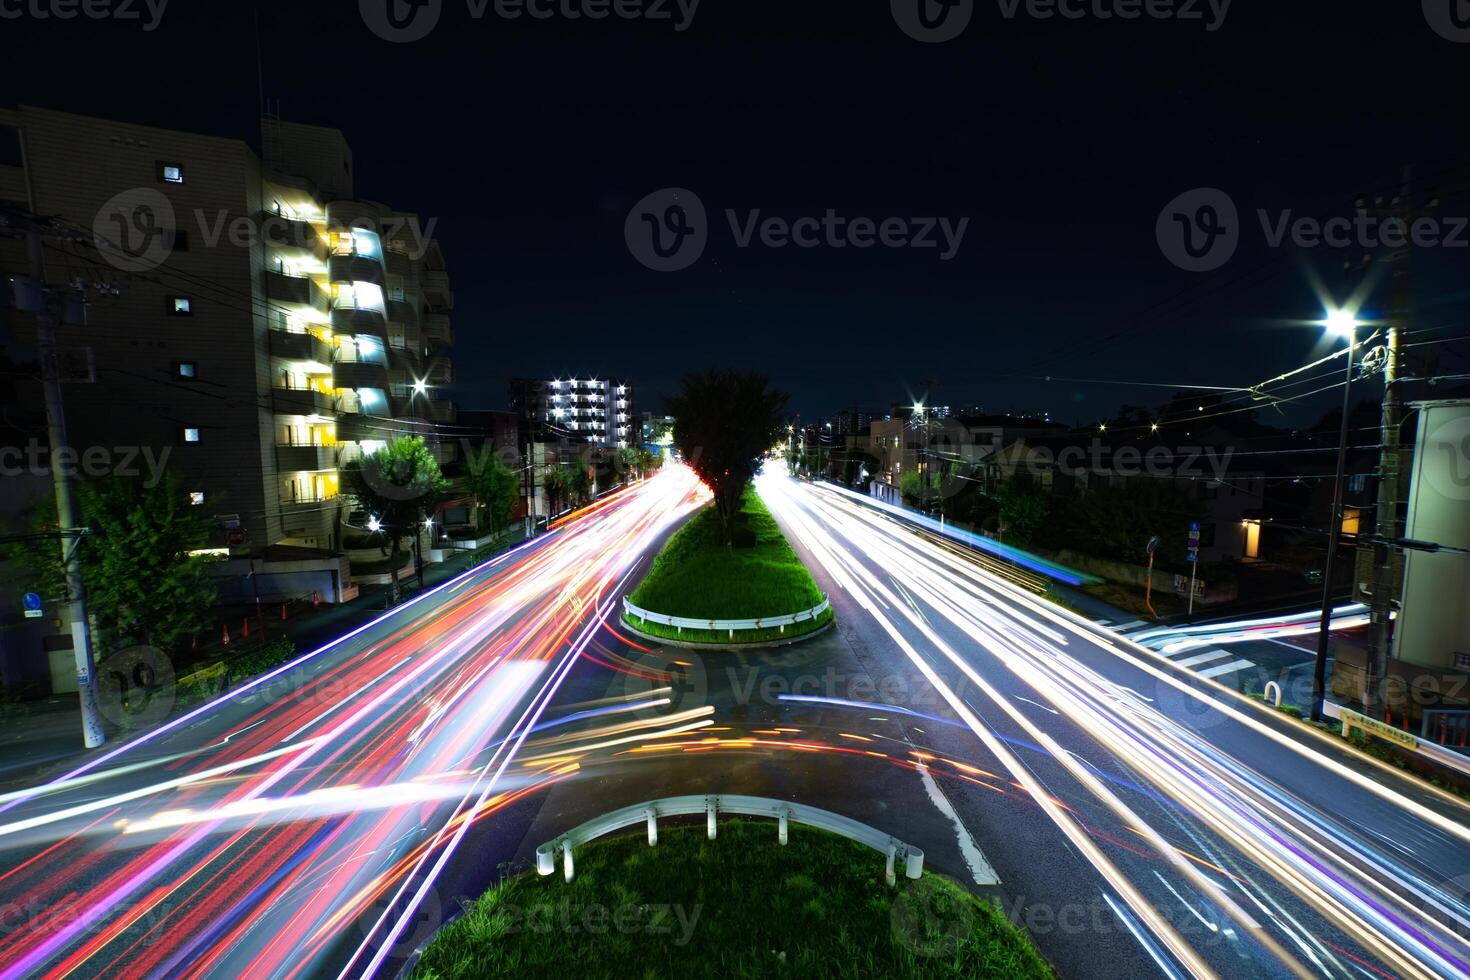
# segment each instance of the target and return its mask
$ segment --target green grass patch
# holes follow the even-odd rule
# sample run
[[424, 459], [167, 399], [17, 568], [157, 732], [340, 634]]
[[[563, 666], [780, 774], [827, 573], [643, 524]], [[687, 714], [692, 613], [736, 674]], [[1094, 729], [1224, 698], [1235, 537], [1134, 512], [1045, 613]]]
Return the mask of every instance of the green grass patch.
[[929, 875], [891, 887], [883, 881], [883, 857], [872, 849], [824, 831], [792, 824], [788, 846], [778, 846], [773, 821], [725, 821], [715, 841], [706, 840], [703, 825], [660, 826], [660, 845], [651, 849], [641, 835], [605, 838], [576, 851], [577, 878], [568, 885], [559, 872], [545, 879], [532, 874], [510, 878], [488, 892], [436, 936], [413, 971], [418, 980], [507, 976], [623, 980], [627, 978], [895, 978], [1051, 978], [1053, 974], [1022, 931], [1008, 922], [995, 904], [979, 899], [944, 879]]
[[[753, 489], [747, 489], [742, 503], [735, 547], [723, 543], [718, 515], [712, 504], [700, 512], [671, 538], [629, 600], [637, 607], [666, 615], [703, 619], [743, 619], [782, 616], [812, 608], [822, 602], [822, 593]], [[704, 630], [681, 630], [626, 615], [624, 620], [634, 628], [651, 635], [690, 642], [730, 643], [728, 632]], [[785, 627], [738, 632], [736, 642], [764, 642], [798, 636], [824, 627], [834, 618], [830, 609], [815, 620]]]

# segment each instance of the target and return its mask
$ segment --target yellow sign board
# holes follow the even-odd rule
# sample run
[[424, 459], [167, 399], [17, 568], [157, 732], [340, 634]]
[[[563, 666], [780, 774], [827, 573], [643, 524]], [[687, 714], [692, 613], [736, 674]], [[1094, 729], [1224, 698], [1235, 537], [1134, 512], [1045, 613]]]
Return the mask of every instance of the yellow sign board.
[[1355, 728], [1395, 744], [1414, 750], [1418, 748], [1419, 740], [1414, 735], [1373, 718], [1342, 707], [1339, 712], [1344, 738]]

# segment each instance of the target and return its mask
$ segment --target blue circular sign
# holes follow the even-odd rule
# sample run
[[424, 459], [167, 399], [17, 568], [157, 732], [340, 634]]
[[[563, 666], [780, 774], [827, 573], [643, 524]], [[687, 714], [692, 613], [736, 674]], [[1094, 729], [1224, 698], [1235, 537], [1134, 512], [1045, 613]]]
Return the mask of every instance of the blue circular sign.
[[41, 610], [43, 603], [42, 598], [37, 593], [31, 592], [26, 592], [23, 597], [23, 604], [25, 609], [30, 610]]

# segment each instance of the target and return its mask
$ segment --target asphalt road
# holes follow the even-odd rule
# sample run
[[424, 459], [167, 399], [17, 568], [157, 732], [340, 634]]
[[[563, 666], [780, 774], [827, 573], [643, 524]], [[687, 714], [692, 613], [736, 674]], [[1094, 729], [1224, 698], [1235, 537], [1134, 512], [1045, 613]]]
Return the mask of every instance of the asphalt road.
[[874, 674], [898, 677], [894, 690], [923, 693], [920, 677], [943, 696], [941, 708], [917, 707], [945, 722], [928, 730], [936, 749], [993, 773], [989, 779], [954, 781], [958, 813], [988, 855], [1042, 950], [1072, 976], [1464, 976], [1470, 973], [1470, 829], [1463, 804], [1364, 758], [1150, 652], [979, 570], [963, 552], [921, 537], [842, 490], [767, 476], [760, 491], [807, 559]]
[[[761, 491], [838, 610], [839, 629], [788, 647], [730, 653], [658, 647], [618, 628], [615, 608], [659, 543], [700, 498], [686, 471], [675, 469], [582, 514], [552, 535], [474, 571], [249, 689], [199, 710], [48, 785], [0, 798], [0, 976], [389, 976], [435, 929], [507, 868], [526, 869], [535, 846], [595, 814], [662, 796], [722, 792], [800, 800], [862, 820], [925, 849], [927, 866], [996, 896], [1065, 976], [1465, 976], [1470, 862], [1464, 807], [1369, 763], [979, 568], [960, 550], [933, 543], [835, 490], [764, 477]], [[895, 917], [896, 935], [924, 947], [911, 922]]]
[[676, 471], [627, 489], [538, 541], [444, 585], [337, 643], [46, 784], [0, 798], [0, 976], [318, 976], [378, 974], [422, 937], [425, 901], [472, 829], [567, 774], [564, 767], [511, 765], [595, 633], [599, 617], [636, 559], [696, 504], [701, 492], [687, 471]]

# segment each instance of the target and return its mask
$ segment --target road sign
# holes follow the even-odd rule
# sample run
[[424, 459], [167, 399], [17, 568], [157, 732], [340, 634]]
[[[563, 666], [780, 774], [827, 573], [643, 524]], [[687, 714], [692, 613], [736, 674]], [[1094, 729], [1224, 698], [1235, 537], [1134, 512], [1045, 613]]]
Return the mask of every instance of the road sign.
[[1199, 557], [1199, 553], [1197, 548], [1191, 548], [1188, 553], [1188, 561], [1193, 562], [1197, 562]]
[[1191, 550], [1197, 550], [1201, 539], [1201, 525], [1199, 521], [1195, 521], [1190, 524], [1189, 540]]
[[43, 616], [43, 601], [41, 596], [34, 592], [26, 592], [23, 597], [23, 603], [25, 618], [39, 618]]

